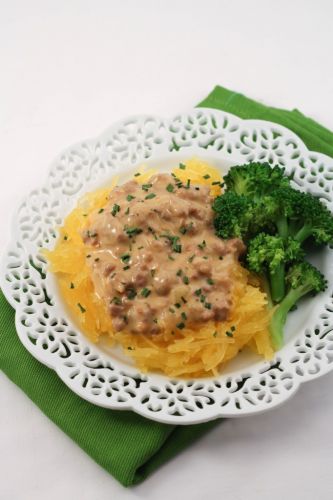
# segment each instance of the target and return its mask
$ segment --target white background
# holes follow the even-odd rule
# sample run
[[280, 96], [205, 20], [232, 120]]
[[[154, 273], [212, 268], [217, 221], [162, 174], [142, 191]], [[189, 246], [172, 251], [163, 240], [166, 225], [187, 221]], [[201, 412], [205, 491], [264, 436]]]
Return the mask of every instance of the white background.
[[[114, 121], [131, 114], [152, 113], [168, 116], [195, 105], [218, 83], [273, 105], [289, 108], [297, 107], [333, 130], [332, 1], [289, 1], [140, 0], [0, 0], [0, 250], [9, 237], [9, 218], [19, 198], [42, 181], [49, 162], [63, 147], [84, 138], [96, 135]], [[228, 420], [159, 470], [140, 486], [126, 490], [86, 455], [36, 408], [32, 402], [0, 373], [0, 500], [82, 500], [139, 499], [156, 500], [201, 499], [250, 500], [277, 499], [328, 500], [333, 497], [333, 374], [308, 384], [285, 406], [263, 415], [237, 420]]]

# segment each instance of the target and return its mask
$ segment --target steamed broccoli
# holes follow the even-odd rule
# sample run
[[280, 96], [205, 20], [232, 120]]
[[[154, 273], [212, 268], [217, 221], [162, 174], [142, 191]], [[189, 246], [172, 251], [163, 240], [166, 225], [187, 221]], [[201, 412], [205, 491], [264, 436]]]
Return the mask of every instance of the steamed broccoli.
[[308, 193], [304, 193], [297, 191], [298, 195], [294, 205], [294, 220], [292, 226], [292, 230], [294, 233], [294, 238], [301, 243], [311, 236], [317, 245], [332, 243], [333, 239], [333, 218], [331, 213], [319, 198]]
[[240, 237], [238, 238], [246, 239], [252, 219], [252, 202], [248, 197], [240, 195], [239, 196], [232, 192], [226, 192], [223, 196], [219, 196], [215, 199], [212, 207], [216, 214], [214, 221], [214, 223], [217, 235], [224, 238]]
[[279, 236], [274, 236], [263, 233], [259, 233], [256, 237], [250, 240], [246, 257], [248, 268], [252, 271], [262, 275], [269, 285], [270, 294], [273, 302], [278, 302], [282, 300], [285, 294], [285, 266], [294, 261], [304, 258], [304, 252], [301, 247], [300, 243], [290, 238], [284, 239]]
[[278, 187], [287, 187], [291, 184], [289, 178], [286, 176], [283, 168], [276, 166], [272, 167], [268, 162], [252, 162], [247, 164], [231, 167], [223, 179], [226, 190], [231, 191], [239, 195], [245, 195], [253, 197], [259, 196], [270, 192]]
[[294, 264], [289, 270], [286, 277], [286, 283], [289, 287], [289, 291], [286, 295], [273, 314], [270, 326], [272, 340], [274, 345], [277, 349], [281, 348], [283, 341], [283, 330], [286, 320], [288, 312], [292, 309], [299, 300], [301, 298], [309, 293], [315, 294], [325, 290], [327, 286], [327, 283], [324, 277], [319, 270], [306, 261]]

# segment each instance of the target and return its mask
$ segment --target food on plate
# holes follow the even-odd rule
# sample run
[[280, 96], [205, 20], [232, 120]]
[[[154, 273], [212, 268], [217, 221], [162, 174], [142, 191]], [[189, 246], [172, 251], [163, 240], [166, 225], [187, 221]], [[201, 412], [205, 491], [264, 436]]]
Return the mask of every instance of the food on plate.
[[139, 170], [130, 181], [117, 185], [115, 180], [111, 185], [86, 195], [65, 219], [55, 249], [45, 252], [53, 271], [57, 275], [63, 298], [84, 331], [94, 343], [105, 337], [111, 343], [119, 343], [141, 371], [159, 371], [171, 376], [193, 377], [217, 375], [225, 363], [233, 358], [244, 348], [249, 348], [268, 359], [283, 345], [283, 330], [288, 313], [304, 295], [317, 293], [326, 289], [326, 281], [320, 272], [305, 260], [307, 241], [319, 246], [333, 242], [333, 219], [331, 213], [319, 198], [294, 188], [291, 180], [279, 166], [272, 167], [267, 163], [253, 163], [231, 167], [223, 180], [219, 171], [206, 163], [193, 159], [182, 163], [170, 173]]
[[218, 170], [197, 160], [191, 160], [179, 165], [171, 174], [138, 171], [130, 181], [118, 186], [114, 185], [88, 194], [66, 218], [55, 248], [46, 254], [52, 269], [57, 275], [64, 299], [86, 333], [95, 342], [102, 336], [121, 344], [141, 370], [158, 370], [172, 376], [197, 376], [217, 374], [221, 365], [235, 356], [246, 345], [268, 358], [273, 354], [268, 328], [270, 317], [265, 293], [260, 286], [260, 281], [239, 262], [246, 249], [241, 239], [237, 237], [223, 240], [215, 234], [212, 204], [215, 197], [221, 193], [221, 176]]
[[247, 246], [246, 264], [249, 270], [261, 276], [268, 297], [268, 301], [273, 307], [270, 329], [274, 347], [278, 349], [283, 345], [283, 329], [288, 312], [301, 297], [309, 293], [315, 294], [326, 289], [326, 281], [320, 272], [305, 260], [305, 243], [310, 241], [318, 247], [333, 242], [333, 218], [331, 213], [323, 202], [317, 197], [294, 188], [291, 179], [286, 176], [283, 168], [276, 166], [272, 168], [268, 163], [251, 163], [232, 167], [224, 178], [225, 193], [216, 197], [213, 206], [216, 214], [214, 222], [217, 234], [224, 238], [240, 237]]

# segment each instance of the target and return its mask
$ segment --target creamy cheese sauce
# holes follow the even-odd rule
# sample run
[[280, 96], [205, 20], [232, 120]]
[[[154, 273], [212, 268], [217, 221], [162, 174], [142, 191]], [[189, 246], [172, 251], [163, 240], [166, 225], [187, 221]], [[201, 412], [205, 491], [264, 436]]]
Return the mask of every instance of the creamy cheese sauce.
[[97, 213], [91, 216], [83, 237], [87, 247], [87, 256], [96, 293], [106, 302], [115, 331], [126, 330], [135, 333], [157, 333], [163, 330], [170, 331], [198, 325], [209, 320], [221, 321], [227, 318], [231, 305], [232, 269], [234, 262], [245, 249], [240, 239], [222, 240], [214, 234], [212, 200], [208, 186], [184, 184], [170, 174], [157, 174], [141, 185], [134, 180], [113, 189], [107, 205]]

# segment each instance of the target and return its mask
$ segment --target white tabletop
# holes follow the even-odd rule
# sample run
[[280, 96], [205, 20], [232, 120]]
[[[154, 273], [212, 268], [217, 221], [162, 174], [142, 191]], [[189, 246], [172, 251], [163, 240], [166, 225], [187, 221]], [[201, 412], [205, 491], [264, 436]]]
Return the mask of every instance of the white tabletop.
[[[288, 108], [296, 107], [333, 129], [332, 2], [328, 0], [271, 1], [171, 0], [56, 0], [0, 0], [0, 144], [1, 148], [0, 217], [0, 249], [9, 237], [9, 216], [21, 196], [41, 182], [50, 161], [63, 147], [83, 138], [93, 136], [118, 119], [143, 112], [168, 116], [193, 106], [219, 83], [272, 105]], [[201, 499], [252, 500], [277, 499], [328, 500], [333, 497], [333, 442], [332, 433], [333, 411], [333, 373], [306, 385], [283, 407], [259, 416], [226, 421], [156, 472], [140, 486], [126, 490], [97, 465], [51, 422], [39, 410], [19, 389], [0, 372], [0, 500], [138, 499], [155, 500]]]

